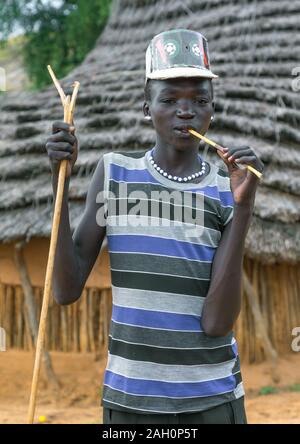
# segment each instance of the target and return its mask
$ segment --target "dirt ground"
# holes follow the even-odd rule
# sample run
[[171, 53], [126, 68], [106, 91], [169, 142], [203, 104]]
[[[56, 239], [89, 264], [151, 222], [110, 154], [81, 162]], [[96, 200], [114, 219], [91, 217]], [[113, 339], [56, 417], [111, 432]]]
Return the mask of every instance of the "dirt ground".
[[[39, 423], [39, 416], [44, 416], [47, 423], [65, 424], [67, 423], [100, 424], [102, 420], [102, 412], [100, 406], [100, 396], [105, 360], [104, 356], [96, 361], [93, 354], [79, 354], [55, 352], [51, 354], [55, 371], [62, 387], [56, 394], [47, 384], [42, 371], [37, 400], [36, 418]], [[281, 423], [300, 423], [300, 353], [294, 353], [280, 359], [278, 368], [281, 380], [278, 384], [272, 382], [269, 365], [265, 363], [257, 365], [242, 365], [242, 371], [246, 392], [246, 403], [248, 422], [257, 424], [266, 423], [270, 424]], [[0, 352], [0, 424], [7, 423], [26, 423], [27, 412], [34, 357], [32, 353], [19, 351]]]

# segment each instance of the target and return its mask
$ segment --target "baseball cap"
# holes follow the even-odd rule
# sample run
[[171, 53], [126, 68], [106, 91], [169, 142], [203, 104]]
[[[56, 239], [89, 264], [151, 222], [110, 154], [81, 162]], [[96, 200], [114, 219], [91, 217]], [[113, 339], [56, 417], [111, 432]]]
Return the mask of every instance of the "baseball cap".
[[194, 31], [181, 28], [162, 32], [154, 36], [147, 48], [146, 53], [146, 79], [163, 79], [181, 77], [191, 77], [215, 78], [219, 77], [211, 71], [209, 57], [207, 39], [201, 33]]

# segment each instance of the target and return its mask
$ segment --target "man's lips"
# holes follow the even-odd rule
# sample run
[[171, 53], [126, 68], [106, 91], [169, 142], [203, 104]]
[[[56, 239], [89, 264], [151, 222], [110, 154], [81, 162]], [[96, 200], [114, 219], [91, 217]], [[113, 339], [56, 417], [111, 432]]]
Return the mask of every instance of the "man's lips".
[[191, 125], [179, 125], [175, 127], [174, 126], [174, 130], [183, 131], [181, 132], [188, 133], [189, 135], [188, 129], [192, 129], [196, 131], [196, 128]]
[[174, 126], [174, 130], [177, 134], [178, 135], [186, 137], [190, 137], [191, 135], [191, 133], [187, 130], [192, 129], [197, 130], [191, 125], [179, 125], [175, 127]]

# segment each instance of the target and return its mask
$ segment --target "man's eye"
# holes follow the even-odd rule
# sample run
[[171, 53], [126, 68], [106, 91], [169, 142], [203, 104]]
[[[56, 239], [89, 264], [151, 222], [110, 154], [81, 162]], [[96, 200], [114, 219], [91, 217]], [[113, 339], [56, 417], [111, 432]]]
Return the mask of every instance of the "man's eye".
[[198, 103], [205, 104], [209, 103], [208, 102], [208, 100], [204, 98], [199, 98], [195, 99]]
[[168, 98], [170, 99], [163, 99], [162, 102], [167, 103], [175, 103], [176, 101], [176, 99]]

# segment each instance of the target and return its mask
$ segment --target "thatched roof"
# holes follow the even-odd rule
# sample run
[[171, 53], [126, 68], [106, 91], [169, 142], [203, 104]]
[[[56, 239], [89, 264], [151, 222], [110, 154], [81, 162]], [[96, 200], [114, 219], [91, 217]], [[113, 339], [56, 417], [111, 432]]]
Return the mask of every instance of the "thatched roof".
[[[150, 124], [144, 121], [142, 112], [145, 50], [152, 36], [163, 30], [182, 27], [199, 30], [208, 38], [213, 69], [220, 77], [215, 83], [217, 110], [215, 121], [209, 133], [212, 138], [223, 144], [247, 144], [253, 147], [265, 163], [265, 172], [257, 193], [254, 218], [247, 237], [246, 254], [265, 262], [298, 262], [300, 258], [300, 93], [292, 90], [292, 69], [299, 65], [300, 38], [298, 34], [300, 19], [300, 1], [279, 1], [188, 0], [184, 2], [172, 0], [121, 0], [115, 2], [110, 20], [95, 48], [81, 65], [62, 83], [66, 86], [76, 79], [82, 83], [76, 112], [76, 124], [81, 148], [71, 185], [70, 201], [72, 226], [76, 225], [83, 208], [86, 191], [92, 172], [103, 153], [112, 150], [144, 150], [152, 147], [156, 136]], [[36, 93], [11, 94], [1, 97], [0, 116], [0, 241], [10, 241], [23, 236], [49, 236], [51, 224], [51, 190], [49, 165], [44, 146], [52, 121], [62, 118], [61, 104], [53, 86], [42, 92]], [[221, 160], [213, 154], [211, 160], [219, 164]]]

